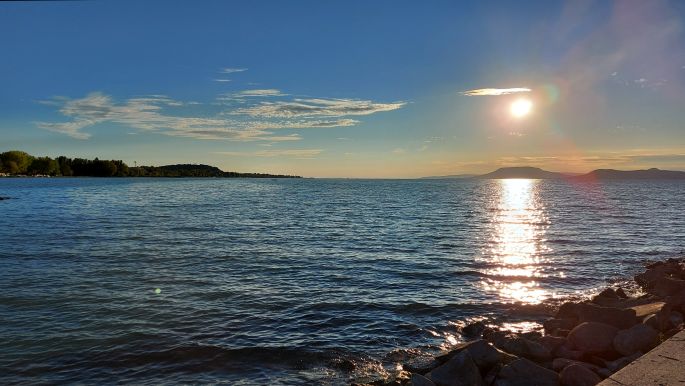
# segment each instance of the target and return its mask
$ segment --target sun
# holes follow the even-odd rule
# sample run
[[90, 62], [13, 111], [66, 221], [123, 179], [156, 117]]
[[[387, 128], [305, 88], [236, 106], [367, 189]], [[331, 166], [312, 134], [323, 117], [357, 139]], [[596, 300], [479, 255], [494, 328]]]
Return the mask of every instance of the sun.
[[531, 112], [533, 105], [531, 101], [527, 99], [518, 99], [510, 105], [510, 111], [513, 116], [517, 118], [521, 118], [527, 115]]

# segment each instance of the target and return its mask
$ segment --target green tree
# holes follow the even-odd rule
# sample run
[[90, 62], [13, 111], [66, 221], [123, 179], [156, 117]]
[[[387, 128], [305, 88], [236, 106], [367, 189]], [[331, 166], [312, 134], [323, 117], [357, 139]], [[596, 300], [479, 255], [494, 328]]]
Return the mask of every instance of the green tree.
[[8, 151], [0, 154], [0, 159], [6, 167], [6, 172], [17, 174], [22, 174], [27, 172], [28, 168], [33, 160], [33, 157], [27, 153], [20, 151]]

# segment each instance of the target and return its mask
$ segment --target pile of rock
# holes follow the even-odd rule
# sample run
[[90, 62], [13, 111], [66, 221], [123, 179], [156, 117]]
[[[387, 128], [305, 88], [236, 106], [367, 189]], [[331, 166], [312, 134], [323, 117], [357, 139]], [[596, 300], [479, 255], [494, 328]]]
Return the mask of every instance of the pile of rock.
[[630, 297], [621, 289], [607, 288], [587, 302], [569, 302], [561, 305], [553, 318], [543, 322], [544, 332], [514, 333], [488, 327], [480, 321], [464, 327], [462, 333], [473, 340], [465, 343], [427, 363], [425, 367], [405, 366], [405, 372], [391, 382], [383, 381], [376, 385], [451, 386], [472, 385], [595, 385], [682, 329], [685, 310], [685, 261], [678, 259], [669, 260], [648, 265], [646, 271], [635, 276], [635, 281], [644, 289], [644, 296]]

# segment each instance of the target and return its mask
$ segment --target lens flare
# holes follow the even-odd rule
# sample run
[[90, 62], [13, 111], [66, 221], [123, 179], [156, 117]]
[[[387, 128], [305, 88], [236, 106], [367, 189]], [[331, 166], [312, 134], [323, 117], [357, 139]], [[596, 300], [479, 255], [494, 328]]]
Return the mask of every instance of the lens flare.
[[513, 116], [517, 118], [523, 117], [527, 115], [531, 112], [532, 108], [532, 102], [527, 99], [518, 99], [512, 103], [510, 107], [510, 111]]

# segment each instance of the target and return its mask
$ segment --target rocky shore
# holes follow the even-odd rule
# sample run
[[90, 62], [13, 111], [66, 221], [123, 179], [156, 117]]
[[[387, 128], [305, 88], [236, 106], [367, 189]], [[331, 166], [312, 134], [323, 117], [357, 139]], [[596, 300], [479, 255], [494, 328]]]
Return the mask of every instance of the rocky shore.
[[554, 312], [554, 317], [544, 321], [542, 330], [523, 333], [515, 333], [477, 322], [464, 326], [461, 332], [466, 342], [441, 355], [419, 364], [406, 364], [394, 378], [366, 384], [376, 386], [467, 386], [474, 385], [517, 386], [540, 385], [587, 386], [596, 385], [683, 329], [683, 316], [685, 312], [685, 257], [648, 264], [645, 271], [633, 278], [642, 291], [632, 296], [622, 289], [609, 287], [587, 301], [562, 303]]

